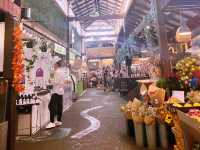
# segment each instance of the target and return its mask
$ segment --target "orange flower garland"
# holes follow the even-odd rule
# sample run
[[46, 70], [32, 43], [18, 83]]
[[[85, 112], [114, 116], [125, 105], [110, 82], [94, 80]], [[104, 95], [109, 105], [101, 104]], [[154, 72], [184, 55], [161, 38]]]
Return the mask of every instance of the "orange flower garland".
[[23, 92], [25, 88], [24, 81], [24, 57], [22, 41], [21, 42], [22, 32], [20, 26], [21, 25], [17, 25], [14, 30], [13, 37], [13, 41], [15, 46], [14, 47], [12, 63], [13, 77], [13, 82], [12, 84], [14, 88], [17, 93]]

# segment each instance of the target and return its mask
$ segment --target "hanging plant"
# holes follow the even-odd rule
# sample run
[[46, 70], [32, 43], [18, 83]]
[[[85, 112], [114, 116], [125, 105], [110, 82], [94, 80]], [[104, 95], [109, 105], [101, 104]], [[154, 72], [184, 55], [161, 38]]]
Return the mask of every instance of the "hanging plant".
[[157, 34], [156, 30], [154, 26], [150, 26], [149, 28], [145, 28], [144, 31], [145, 38], [147, 42], [150, 46], [154, 46], [158, 45], [158, 41]]
[[26, 67], [26, 71], [29, 72], [30, 72], [30, 70], [34, 68], [34, 65], [38, 57], [36, 56], [38, 55], [34, 55], [30, 58], [32, 59], [29, 59], [25, 58], [25, 61], [28, 63]]
[[37, 53], [36, 55], [36, 50], [35, 45], [37, 45], [37, 42], [34, 40], [29, 40], [26, 42], [25, 43], [26, 48], [32, 48], [33, 56], [32, 54], [31, 58], [29, 57], [28, 59], [27, 57], [25, 58], [26, 64], [26, 71], [28, 74], [28, 78], [30, 78], [29, 74], [32, 68], [33, 70], [35, 63], [38, 58]]
[[13, 80], [12, 85], [17, 93], [23, 92], [25, 88], [24, 83], [24, 55], [23, 51], [22, 36], [22, 32], [20, 28], [20, 25], [17, 25], [14, 29], [13, 38], [14, 46], [13, 55], [12, 64], [13, 76]]
[[35, 40], [28, 40], [26, 43], [26, 47], [29, 48], [33, 48], [36, 42]]
[[47, 45], [47, 41], [43, 40], [42, 39], [41, 46], [39, 47], [42, 52], [47, 52], [48, 46]]

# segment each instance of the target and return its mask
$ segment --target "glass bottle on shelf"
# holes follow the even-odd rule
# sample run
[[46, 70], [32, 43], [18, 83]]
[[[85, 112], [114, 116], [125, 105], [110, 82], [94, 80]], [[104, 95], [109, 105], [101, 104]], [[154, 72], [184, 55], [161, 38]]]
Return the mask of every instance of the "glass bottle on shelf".
[[28, 97], [26, 93], [24, 96], [25, 102], [25, 104], [28, 104]]
[[17, 105], [19, 105], [20, 101], [20, 97], [21, 96], [17, 95], [16, 102]]
[[29, 93], [28, 96], [29, 104], [31, 104], [31, 95]]
[[24, 102], [24, 96], [25, 95], [21, 94], [21, 103], [23, 106]]

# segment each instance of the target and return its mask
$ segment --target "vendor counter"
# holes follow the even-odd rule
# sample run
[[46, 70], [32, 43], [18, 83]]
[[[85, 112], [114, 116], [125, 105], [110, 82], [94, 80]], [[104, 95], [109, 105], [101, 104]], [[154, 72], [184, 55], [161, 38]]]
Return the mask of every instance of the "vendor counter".
[[[39, 92], [37, 101], [33, 100], [35, 102], [31, 103], [17, 104], [18, 122], [17, 135], [20, 136], [30, 136], [36, 134], [40, 129], [45, 127], [50, 121], [50, 117], [49, 110], [48, 106], [50, 101], [51, 95], [52, 94], [48, 91], [43, 91], [45, 92]], [[63, 97], [63, 110], [65, 110], [71, 106], [72, 102], [71, 98], [72, 96], [72, 94], [71, 89], [67, 88], [65, 89], [65, 93]]]
[[183, 130], [183, 131], [184, 144], [185, 150], [196, 150], [200, 149], [200, 123], [197, 121], [193, 119], [183, 112], [182, 111], [178, 111], [178, 116], [180, 120], [180, 124]]
[[129, 95], [129, 99], [136, 97], [137, 97], [134, 92], [139, 85], [138, 81], [137, 83], [138, 80], [146, 79], [148, 78], [115, 78], [114, 82], [115, 80], [114, 86], [116, 90], [116, 88], [119, 89], [120, 95], [123, 95], [124, 96], [128, 94]]
[[17, 105], [18, 119], [18, 136], [27, 135], [33, 135], [43, 127], [47, 124], [48, 124], [50, 120], [49, 115], [48, 105], [50, 100], [51, 94], [49, 93], [45, 93], [47, 94], [39, 94], [37, 103], [26, 105]]

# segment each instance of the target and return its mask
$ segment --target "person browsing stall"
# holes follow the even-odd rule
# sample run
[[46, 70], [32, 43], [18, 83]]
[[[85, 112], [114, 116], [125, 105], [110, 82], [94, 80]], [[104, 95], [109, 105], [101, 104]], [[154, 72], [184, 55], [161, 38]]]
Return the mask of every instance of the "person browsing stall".
[[62, 124], [62, 119], [63, 107], [63, 103], [64, 87], [70, 82], [68, 76], [64, 67], [62, 67], [62, 59], [56, 56], [54, 58], [54, 78], [51, 82], [53, 86], [51, 99], [50, 100], [49, 104], [50, 118], [50, 122], [47, 126], [46, 128], [48, 129], [53, 128], [57, 126], [61, 126]]

